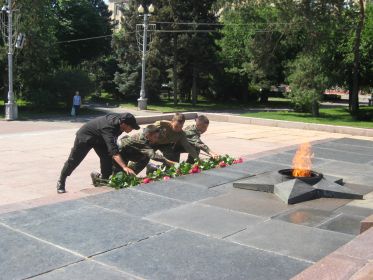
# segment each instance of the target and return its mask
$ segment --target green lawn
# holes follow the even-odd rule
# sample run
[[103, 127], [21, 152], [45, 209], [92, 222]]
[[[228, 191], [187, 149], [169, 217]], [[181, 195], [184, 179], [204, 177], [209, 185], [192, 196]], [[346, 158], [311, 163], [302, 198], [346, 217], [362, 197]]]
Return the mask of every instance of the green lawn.
[[[242, 114], [244, 116], [250, 117], [261, 118], [290, 121], [310, 123], [324, 124], [342, 126], [349, 126], [363, 128], [373, 128], [373, 121], [360, 121], [353, 119], [349, 113], [346, 108], [336, 108], [332, 109], [320, 109], [320, 117], [316, 118], [312, 117], [310, 114], [304, 113], [300, 113], [288, 111], [270, 112], [253, 112]], [[361, 107], [361, 112], [373, 115], [373, 107]]]

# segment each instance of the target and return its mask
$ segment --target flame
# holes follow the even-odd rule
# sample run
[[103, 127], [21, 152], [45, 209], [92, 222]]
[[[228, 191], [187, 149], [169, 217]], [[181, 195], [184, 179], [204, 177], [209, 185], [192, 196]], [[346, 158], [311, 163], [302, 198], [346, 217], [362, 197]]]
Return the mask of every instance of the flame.
[[293, 167], [292, 176], [295, 177], [310, 177], [311, 175], [311, 170], [312, 164], [311, 159], [313, 155], [311, 151], [311, 147], [309, 143], [305, 143], [300, 145], [293, 159], [293, 164], [292, 169]]

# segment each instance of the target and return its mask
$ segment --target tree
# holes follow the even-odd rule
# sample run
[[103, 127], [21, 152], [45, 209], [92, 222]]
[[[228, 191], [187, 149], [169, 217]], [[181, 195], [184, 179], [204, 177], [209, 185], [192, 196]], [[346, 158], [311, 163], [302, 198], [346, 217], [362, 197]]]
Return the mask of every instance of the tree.
[[[62, 42], [59, 45], [62, 59], [72, 65], [77, 65], [85, 60], [91, 60], [110, 53], [111, 49], [112, 22], [110, 18], [111, 14], [108, 10], [107, 6], [103, 0], [56, 0], [54, 8], [58, 22], [57, 31], [56, 35], [58, 40]], [[109, 36], [105, 38], [100, 38], [93, 40], [86, 40], [80, 41], [78, 39], [100, 37], [105, 36]]]

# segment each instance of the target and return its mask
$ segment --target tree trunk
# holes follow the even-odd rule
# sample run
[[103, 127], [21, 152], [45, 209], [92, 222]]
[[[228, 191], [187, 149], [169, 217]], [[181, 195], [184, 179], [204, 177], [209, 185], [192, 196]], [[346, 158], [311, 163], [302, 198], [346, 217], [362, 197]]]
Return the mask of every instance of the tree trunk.
[[364, 23], [364, 19], [365, 15], [364, 10], [364, 0], [359, 0], [360, 12], [359, 17], [359, 21], [356, 30], [356, 34], [354, 46], [354, 54], [353, 75], [353, 79], [352, 92], [350, 92], [349, 100], [350, 106], [350, 111], [353, 116], [355, 116], [358, 114], [359, 106], [359, 92], [360, 84], [359, 86], [360, 72], [360, 53], [361, 35]]
[[193, 77], [192, 94], [192, 105], [195, 106], [196, 106], [197, 101], [198, 89], [197, 80], [198, 74], [198, 70], [194, 63], [193, 68]]
[[174, 105], [177, 105], [178, 101], [178, 83], [177, 64], [177, 59], [178, 59], [177, 55], [178, 41], [177, 35], [175, 32], [173, 40], [174, 44], [173, 49], [173, 89]]
[[245, 75], [243, 78], [243, 86], [242, 91], [243, 95], [242, 98], [243, 103], [248, 103], [249, 98], [248, 83], [248, 79]]
[[313, 100], [312, 105], [312, 116], [315, 117], [319, 117], [319, 102], [317, 100]]

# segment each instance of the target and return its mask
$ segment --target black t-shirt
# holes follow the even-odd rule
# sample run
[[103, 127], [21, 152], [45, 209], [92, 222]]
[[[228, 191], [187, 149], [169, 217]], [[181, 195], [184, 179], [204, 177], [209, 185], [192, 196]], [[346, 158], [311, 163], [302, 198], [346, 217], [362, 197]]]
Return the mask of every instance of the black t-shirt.
[[119, 153], [119, 150], [117, 144], [117, 138], [123, 133], [120, 129], [120, 114], [107, 114], [107, 115], [100, 117], [91, 120], [85, 124], [78, 130], [76, 134], [79, 139], [86, 142], [94, 144], [105, 144], [108, 150], [109, 155], [113, 156]]

